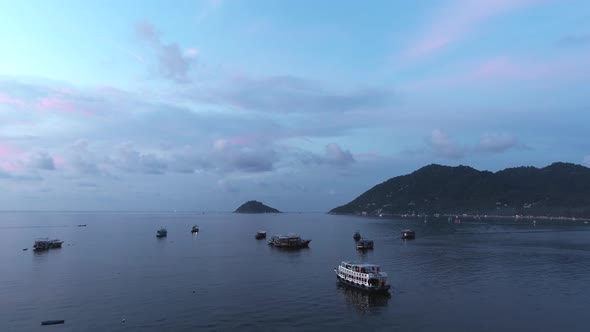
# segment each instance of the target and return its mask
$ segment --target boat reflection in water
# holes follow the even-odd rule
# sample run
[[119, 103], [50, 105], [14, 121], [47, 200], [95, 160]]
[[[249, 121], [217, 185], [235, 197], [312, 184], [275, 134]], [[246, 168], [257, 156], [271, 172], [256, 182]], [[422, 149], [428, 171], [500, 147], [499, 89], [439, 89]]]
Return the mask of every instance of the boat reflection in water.
[[388, 305], [388, 302], [391, 297], [391, 294], [386, 292], [382, 293], [370, 293], [354, 287], [352, 287], [338, 282], [337, 286], [338, 290], [343, 294], [347, 303], [353, 306], [358, 310], [363, 313], [374, 313], [379, 312], [381, 307], [384, 307]]

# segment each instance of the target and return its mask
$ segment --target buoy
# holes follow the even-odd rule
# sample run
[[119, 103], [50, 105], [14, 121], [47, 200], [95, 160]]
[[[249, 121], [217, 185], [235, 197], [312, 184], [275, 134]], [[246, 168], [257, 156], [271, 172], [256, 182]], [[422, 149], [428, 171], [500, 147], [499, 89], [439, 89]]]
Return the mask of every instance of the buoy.
[[127, 321], [123, 318], [122, 321], [123, 322]]
[[43, 321], [42, 320], [41, 325], [49, 325], [64, 324], [65, 322], [65, 320], [49, 320], [45, 321]]

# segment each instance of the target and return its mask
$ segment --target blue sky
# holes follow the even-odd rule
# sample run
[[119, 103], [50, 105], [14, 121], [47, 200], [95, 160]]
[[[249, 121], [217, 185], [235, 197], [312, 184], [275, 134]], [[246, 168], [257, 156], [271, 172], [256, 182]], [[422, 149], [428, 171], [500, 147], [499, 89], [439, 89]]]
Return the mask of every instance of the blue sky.
[[349, 201], [376, 184], [428, 164], [467, 165], [492, 171], [522, 165], [542, 167], [559, 160], [590, 166], [590, 2], [576, 0], [320, 1], [203, 0], [166, 2], [162, 1], [0, 1], [0, 188], [0, 210], [231, 210], [253, 198], [284, 211], [325, 211]]

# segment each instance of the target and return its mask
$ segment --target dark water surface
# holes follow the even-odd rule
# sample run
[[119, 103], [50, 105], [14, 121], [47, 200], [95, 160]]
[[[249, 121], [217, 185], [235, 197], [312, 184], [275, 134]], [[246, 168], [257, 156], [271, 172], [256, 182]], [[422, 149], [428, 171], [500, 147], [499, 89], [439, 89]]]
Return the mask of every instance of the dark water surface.
[[[309, 214], [247, 215], [186, 212], [2, 212], [0, 218], [0, 331], [140, 331], [255, 330], [310, 331], [320, 330], [445, 331], [588, 331], [590, 324], [590, 224], [562, 222], [550, 224], [508, 221], [463, 222], [459, 225], [450, 224], [445, 220], [396, 220]], [[381, 264], [390, 277], [393, 289], [390, 296], [373, 296], [337, 285], [333, 269], [342, 260], [357, 260]], [[312, 240], [309, 250], [283, 251], [253, 238], [259, 228], [271, 234], [294, 232]], [[59, 238], [65, 241], [63, 248], [41, 253], [21, 250], [32, 247], [35, 237]], [[365, 254], [356, 252], [352, 236], [355, 230], [375, 241], [375, 249]], [[404, 241], [399, 238], [400, 230], [409, 227], [416, 229], [417, 240]], [[40, 321], [64, 318], [65, 325], [40, 327]], [[156, 239], [155, 234], [160, 225], [168, 227], [168, 238]], [[202, 231], [196, 235], [189, 233], [192, 224], [198, 224]]]

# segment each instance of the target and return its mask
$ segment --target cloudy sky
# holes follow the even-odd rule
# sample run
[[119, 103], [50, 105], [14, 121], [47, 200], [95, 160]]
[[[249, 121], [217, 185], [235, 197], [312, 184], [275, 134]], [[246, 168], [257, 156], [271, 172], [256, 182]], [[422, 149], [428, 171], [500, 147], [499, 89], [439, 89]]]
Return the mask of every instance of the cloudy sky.
[[310, 1], [252, 0], [154, 1], [22, 1], [0, 1], [0, 210], [191, 210], [228, 211], [253, 198], [284, 211], [325, 211], [349, 201], [376, 184], [428, 164], [467, 165], [492, 171], [522, 165], [545, 166], [557, 160], [590, 165], [590, 2], [586, 0]]

